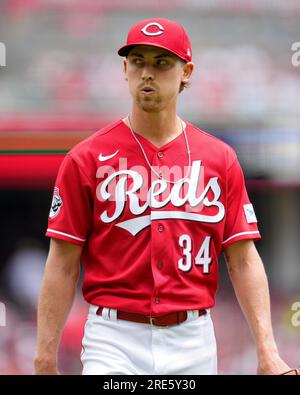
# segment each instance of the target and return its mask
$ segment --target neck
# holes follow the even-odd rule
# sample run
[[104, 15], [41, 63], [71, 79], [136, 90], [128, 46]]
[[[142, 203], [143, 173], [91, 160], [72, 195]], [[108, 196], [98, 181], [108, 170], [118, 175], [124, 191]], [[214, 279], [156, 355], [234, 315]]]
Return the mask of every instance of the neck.
[[176, 113], [176, 109], [173, 111], [163, 111], [155, 113], [150, 113], [143, 111], [134, 108], [130, 115], [130, 119], [131, 125], [135, 133], [139, 134], [144, 137], [148, 139], [158, 146], [165, 144], [170, 141], [176, 137], [182, 132], [182, 128], [180, 119]]

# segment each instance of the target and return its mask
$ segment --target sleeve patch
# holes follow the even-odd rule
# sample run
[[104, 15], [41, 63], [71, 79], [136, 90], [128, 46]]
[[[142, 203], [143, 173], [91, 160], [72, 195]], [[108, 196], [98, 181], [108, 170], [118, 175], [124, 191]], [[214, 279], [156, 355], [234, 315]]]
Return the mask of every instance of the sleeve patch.
[[54, 192], [50, 210], [49, 217], [51, 219], [55, 218], [59, 213], [63, 204], [63, 202], [60, 196], [58, 187], [54, 187]]
[[245, 204], [244, 206], [243, 204], [244, 212], [246, 217], [247, 223], [257, 223], [257, 219], [255, 214], [254, 209], [252, 204]]

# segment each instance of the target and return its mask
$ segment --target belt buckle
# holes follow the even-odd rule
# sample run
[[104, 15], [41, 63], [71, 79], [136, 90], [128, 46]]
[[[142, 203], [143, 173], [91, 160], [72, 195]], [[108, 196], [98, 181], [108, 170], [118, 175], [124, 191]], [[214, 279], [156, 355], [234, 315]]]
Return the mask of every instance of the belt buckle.
[[171, 326], [167, 325], [159, 325], [155, 324], [155, 321], [156, 317], [149, 317], [150, 319], [150, 324], [152, 327], [159, 328], [168, 328]]
[[150, 317], [150, 325], [155, 327], [158, 328], [164, 328], [168, 326], [162, 326], [158, 325], [155, 323], [156, 317]]

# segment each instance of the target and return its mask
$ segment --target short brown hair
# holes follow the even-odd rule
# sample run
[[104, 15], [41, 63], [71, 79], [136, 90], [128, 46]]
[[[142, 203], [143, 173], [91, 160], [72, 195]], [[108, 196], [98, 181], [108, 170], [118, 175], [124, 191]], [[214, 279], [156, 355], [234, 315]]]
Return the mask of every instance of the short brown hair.
[[180, 94], [185, 88], [189, 88], [191, 84], [190, 82], [183, 83], [183, 81], [180, 85], [179, 92]]

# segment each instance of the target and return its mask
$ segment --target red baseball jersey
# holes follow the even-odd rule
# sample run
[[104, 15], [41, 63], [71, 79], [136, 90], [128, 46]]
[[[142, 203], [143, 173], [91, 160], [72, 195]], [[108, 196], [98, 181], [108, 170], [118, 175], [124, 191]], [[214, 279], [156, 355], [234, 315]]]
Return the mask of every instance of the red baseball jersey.
[[214, 305], [218, 281], [218, 257], [224, 248], [239, 240], [260, 238], [254, 211], [247, 194], [243, 173], [234, 150], [224, 142], [198, 129], [190, 123], [186, 123], [186, 134], [190, 152], [190, 167], [184, 132], [168, 143], [158, 148], [140, 135], [135, 135], [144, 149], [144, 153], [122, 119], [96, 133], [73, 148], [64, 158], [57, 177], [46, 235], [83, 246], [82, 259], [85, 270], [83, 294], [87, 302], [101, 306], [154, 316], [176, 311], [210, 308]]

